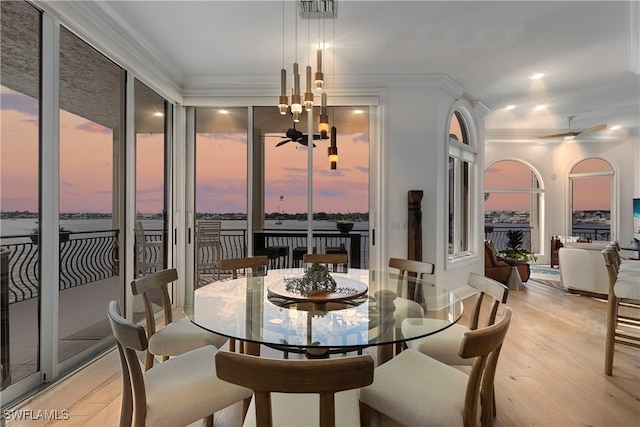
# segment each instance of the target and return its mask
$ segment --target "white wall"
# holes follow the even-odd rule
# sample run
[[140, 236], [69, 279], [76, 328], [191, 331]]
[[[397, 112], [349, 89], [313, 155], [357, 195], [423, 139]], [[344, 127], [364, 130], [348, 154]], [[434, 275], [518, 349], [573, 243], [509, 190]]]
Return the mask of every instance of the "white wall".
[[[383, 166], [382, 176], [384, 189], [383, 208], [380, 219], [383, 249], [382, 260], [386, 260], [390, 257], [406, 257], [408, 241], [407, 223], [408, 213], [408, 190], [423, 190], [422, 211], [422, 246], [423, 260], [436, 264], [436, 282], [451, 288], [465, 287], [469, 272], [483, 273], [484, 267], [482, 240], [483, 229], [478, 225], [472, 240], [474, 251], [479, 254], [454, 265], [447, 265], [448, 222], [447, 215], [447, 189], [449, 121], [455, 105], [463, 104], [474, 116], [474, 110], [470, 102], [461, 98], [463, 90], [446, 76], [426, 74], [389, 78], [373, 81], [370, 77], [365, 79], [369, 86], [384, 85], [384, 91], [381, 141]], [[483, 148], [483, 123], [473, 124], [473, 133], [477, 138], [479, 153]], [[476, 197], [476, 212], [483, 212], [478, 204], [482, 197]], [[480, 166], [478, 178], [482, 177]], [[482, 167], [482, 154], [479, 161]]]

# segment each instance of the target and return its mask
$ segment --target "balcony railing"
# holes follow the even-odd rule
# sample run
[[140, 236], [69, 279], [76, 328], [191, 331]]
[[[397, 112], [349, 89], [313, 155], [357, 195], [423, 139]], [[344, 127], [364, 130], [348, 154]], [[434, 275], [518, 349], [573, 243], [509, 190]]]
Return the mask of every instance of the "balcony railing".
[[[68, 238], [61, 239], [60, 246], [60, 290], [71, 288], [111, 277], [118, 274], [117, 249], [118, 230], [101, 230], [88, 232], [68, 233]], [[8, 294], [9, 304], [33, 298], [38, 296], [39, 282], [39, 272], [38, 239], [30, 235], [15, 235], [2, 238], [2, 247], [9, 250], [8, 263]]]
[[[60, 290], [72, 288], [118, 275], [118, 230], [101, 230], [88, 232], [72, 232], [60, 242]], [[31, 234], [2, 237], [2, 247], [8, 249], [8, 285], [7, 296], [10, 304], [37, 297], [39, 286], [39, 261], [37, 240]], [[317, 252], [324, 252], [329, 248], [337, 248], [344, 247], [349, 254], [352, 266], [368, 268], [368, 251], [369, 237], [367, 231], [343, 235], [336, 233], [314, 232], [314, 246]], [[275, 245], [288, 248], [277, 266], [283, 268], [296, 267], [296, 260], [293, 252], [296, 247], [306, 246], [306, 233], [282, 230], [266, 232], [268, 236], [267, 246]], [[221, 234], [222, 258], [233, 258], [247, 256], [247, 231], [242, 229], [225, 229]], [[210, 262], [215, 255], [212, 250], [202, 250], [198, 255], [200, 262]], [[146, 262], [152, 263], [158, 260], [161, 255], [160, 251], [149, 250], [146, 254]], [[147, 238], [152, 241], [160, 241], [162, 233], [160, 230], [147, 230]]]

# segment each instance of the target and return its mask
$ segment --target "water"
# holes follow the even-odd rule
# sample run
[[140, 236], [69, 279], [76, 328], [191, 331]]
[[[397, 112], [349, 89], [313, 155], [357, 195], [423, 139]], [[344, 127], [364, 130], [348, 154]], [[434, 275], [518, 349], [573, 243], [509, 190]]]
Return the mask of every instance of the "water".
[[[38, 226], [38, 220], [35, 218], [12, 218], [0, 220], [0, 235], [3, 237], [31, 234], [34, 227]], [[83, 232], [105, 230], [109, 230], [113, 228], [111, 219], [78, 219], [76, 220], [64, 219], [59, 222], [66, 230], [76, 233]], [[281, 224], [277, 224], [275, 220], [265, 220], [265, 229], [271, 230], [296, 231], [307, 231], [307, 221], [289, 220], [280, 220]], [[239, 230], [248, 228], [246, 220], [221, 220], [223, 230], [235, 229]], [[334, 221], [314, 221], [314, 230], [323, 231], [332, 231], [337, 230]], [[142, 219], [145, 230], [162, 230], [162, 220], [152, 219]], [[354, 222], [353, 231], [368, 231], [370, 224], [366, 221]]]

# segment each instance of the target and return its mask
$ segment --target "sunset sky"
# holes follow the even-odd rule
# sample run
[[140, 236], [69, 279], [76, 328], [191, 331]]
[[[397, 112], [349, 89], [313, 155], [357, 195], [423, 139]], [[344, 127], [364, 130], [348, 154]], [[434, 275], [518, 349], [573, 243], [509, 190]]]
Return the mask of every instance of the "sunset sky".
[[[113, 155], [112, 151], [113, 139], [111, 130], [75, 115], [61, 111], [60, 186], [60, 212], [111, 212], [112, 206]], [[38, 208], [38, 101], [2, 87], [0, 91], [2, 112], [2, 185], [1, 207], [3, 211], [25, 210], [35, 212]], [[197, 138], [196, 183], [197, 212], [225, 213], [230, 212], [247, 212], [247, 151], [246, 134], [199, 134]], [[368, 212], [368, 166], [369, 146], [367, 134], [342, 134], [338, 133], [339, 162], [337, 170], [331, 171], [327, 157], [328, 141], [317, 141], [314, 153], [314, 211], [337, 212]], [[307, 147], [292, 142], [276, 148], [276, 143], [281, 141], [280, 134], [273, 134], [265, 139], [265, 212], [307, 212]], [[137, 134], [137, 144], [136, 209], [142, 213], [155, 213], [162, 211], [163, 149], [163, 134]]]
[[[111, 130], [69, 113], [61, 111], [60, 186], [60, 212], [112, 212], [113, 159]], [[2, 156], [1, 211], [23, 210], [35, 212], [38, 208], [38, 102], [33, 99], [0, 86], [0, 102], [2, 117], [1, 150]], [[198, 134], [196, 144], [196, 211], [201, 212], [222, 213], [247, 211], [247, 134], [227, 134]], [[338, 133], [339, 162], [337, 170], [330, 170], [327, 154], [328, 141], [317, 141], [314, 153], [314, 211], [331, 213], [368, 212], [369, 143], [367, 134], [342, 134]], [[292, 142], [276, 148], [281, 135], [271, 134], [265, 138], [265, 212], [303, 213], [307, 211], [307, 147]], [[138, 134], [137, 139], [137, 211], [144, 213], [157, 213], [162, 211], [163, 158], [162, 154], [163, 134]], [[529, 175], [525, 165], [511, 160], [490, 166], [485, 172], [485, 188], [529, 188]], [[575, 183], [579, 196], [574, 205], [575, 210], [608, 209], [610, 189], [607, 179], [593, 178]], [[529, 196], [500, 195], [494, 193], [486, 202], [486, 210], [529, 210]], [[593, 168], [599, 165], [587, 164]]]

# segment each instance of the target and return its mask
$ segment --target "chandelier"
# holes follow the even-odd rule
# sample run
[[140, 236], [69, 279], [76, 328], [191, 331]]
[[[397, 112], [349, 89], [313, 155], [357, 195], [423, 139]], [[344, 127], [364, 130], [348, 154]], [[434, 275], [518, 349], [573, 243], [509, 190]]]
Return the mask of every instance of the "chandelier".
[[[289, 104], [287, 80], [287, 71], [284, 65], [285, 49], [285, 4], [283, 0], [282, 12], [283, 42], [283, 64], [280, 73], [280, 95], [278, 99], [278, 109], [281, 115], [286, 115], [289, 111], [292, 115], [294, 123], [299, 122], [303, 109], [311, 114], [314, 103], [314, 97], [313, 89], [320, 93], [320, 113], [317, 127], [321, 140], [331, 139], [328, 153], [331, 169], [336, 169], [338, 160], [337, 151], [336, 130], [335, 126], [330, 126], [329, 120], [325, 79], [323, 68], [323, 58], [326, 45], [324, 41], [324, 24], [326, 19], [335, 19], [337, 15], [335, 0], [301, 0], [296, 2], [295, 26], [295, 51], [292, 76], [293, 84], [290, 90], [291, 96]], [[316, 70], [314, 75], [311, 65], [307, 65], [305, 71], [305, 91], [303, 100], [301, 93], [299, 67], [297, 59], [298, 41], [298, 13], [301, 19], [320, 20], [323, 29], [321, 38], [316, 49]]]

